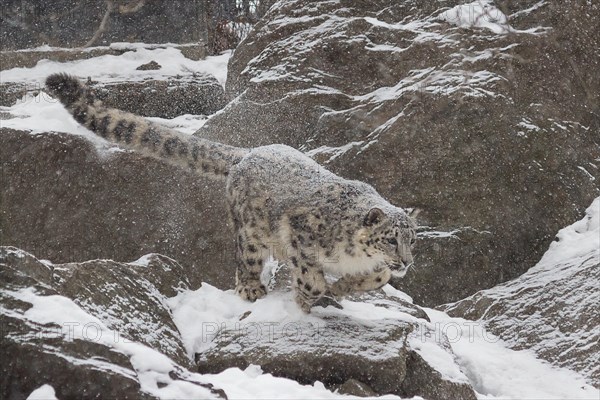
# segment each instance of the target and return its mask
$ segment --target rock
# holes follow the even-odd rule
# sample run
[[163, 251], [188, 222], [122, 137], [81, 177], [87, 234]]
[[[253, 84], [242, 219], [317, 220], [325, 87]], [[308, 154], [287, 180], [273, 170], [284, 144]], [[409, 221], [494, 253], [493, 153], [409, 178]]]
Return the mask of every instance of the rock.
[[355, 379], [349, 379], [344, 383], [337, 388], [337, 391], [342, 394], [363, 397], [376, 397], [377, 393], [371, 388], [366, 384]]
[[[161, 261], [162, 266], [171, 268], [177, 279], [186, 277], [191, 288], [198, 288], [203, 280], [224, 288], [233, 287], [235, 274], [233, 233], [229, 231], [226, 210], [223, 204], [224, 184], [194, 175], [132, 152], [98, 152], [87, 139], [71, 134], [32, 134], [3, 128], [0, 132], [0, 186], [2, 190], [2, 200], [0, 204], [0, 245], [13, 245], [34, 253], [39, 257], [61, 263], [90, 259], [135, 260], [148, 253], [159, 253], [181, 260], [184, 269], [170, 261]], [[168, 281], [170, 286], [177, 283], [165, 278], [166, 274], [159, 269], [158, 277], [147, 279], [159, 288]], [[161, 290], [164, 295], [172, 294], [166, 284]], [[152, 267], [147, 272], [154, 274]]]
[[[186, 353], [177, 328], [172, 320], [170, 309], [165, 304], [167, 297], [152, 282], [145, 278], [145, 270], [152, 268], [119, 263], [109, 260], [95, 260], [81, 263], [58, 264], [54, 266], [55, 285], [60, 293], [74, 300], [83, 310], [99, 316], [109, 329], [119, 332], [126, 339], [141, 343], [159, 351], [183, 366], [189, 367], [191, 363]], [[181, 278], [175, 287], [182, 290], [188, 288], [188, 284], [183, 274], [183, 268], [174, 261], [162, 256], [153, 256], [154, 281], [158, 271], [166, 279]], [[167, 292], [172, 296], [175, 288], [169, 287]]]
[[112, 44], [109, 46], [101, 46], [90, 48], [39, 48], [8, 51], [2, 51], [0, 54], [0, 63], [5, 71], [14, 68], [32, 68], [42, 60], [46, 60], [60, 62], [65, 62], [89, 59], [106, 55], [118, 56], [128, 52], [137, 50], [141, 48], [150, 50], [153, 49], [170, 47], [181, 51], [184, 56], [192, 60], [200, 60], [206, 58], [207, 54], [206, 47], [202, 41], [197, 43], [181, 44], [174, 44], [170, 43], [165, 45], [156, 44], [138, 43], [133, 44], [125, 43]]
[[65, 48], [35, 49], [29, 49], [13, 51], [3, 51], [0, 55], [0, 62], [4, 70], [8, 70], [14, 68], [33, 68], [40, 60], [45, 60], [61, 62], [66, 62], [79, 60], [83, 60], [106, 55], [118, 56], [132, 49], [105, 46], [85, 50], [81, 49]]
[[0, 83], [0, 106], [8, 107], [13, 105], [24, 96], [29, 93], [34, 95], [40, 91], [41, 91], [41, 87], [32, 87], [24, 83], [17, 83], [12, 82], [8, 83]]
[[151, 62], [144, 64], [143, 64], [136, 68], [136, 70], [158, 70], [162, 68], [162, 66], [155, 61], [151, 61]]
[[[108, 105], [145, 116], [171, 118], [184, 114], [211, 114], [222, 108], [227, 103], [223, 87], [212, 74], [190, 72], [175, 76], [146, 74], [144, 75], [136, 74], [138, 81], [120, 81], [114, 77], [100, 77], [101, 82], [90, 80], [100, 78], [81, 76], [88, 79], [88, 84], [95, 89], [99, 97]], [[47, 60], [59, 62], [78, 61], [108, 55], [118, 56], [128, 52], [161, 49], [178, 50], [186, 57], [197, 61], [206, 57], [206, 49], [201, 43], [184, 45], [131, 44], [124, 43], [90, 49], [75, 49], [63, 48], [39, 49], [4, 52], [0, 53], [0, 62], [4, 70], [15, 68], [31, 68], [42, 60]], [[12, 106], [27, 94], [33, 96], [43, 90], [43, 83], [34, 80], [28, 81], [23, 78], [14, 78], [18, 81], [3, 80], [0, 84], [0, 106]], [[138, 67], [137, 70], [151, 71], [162, 68], [155, 60]], [[135, 75], [135, 70], [131, 67], [130, 72]]]
[[[277, 292], [267, 298], [266, 309], [273, 309], [275, 302], [284, 302], [276, 307], [283, 312], [276, 316], [268, 315], [255, 309], [249, 314], [245, 313], [235, 324], [222, 323], [219, 330], [212, 335], [206, 335], [206, 348], [195, 356], [199, 373], [218, 373], [233, 366], [244, 369], [252, 365], [259, 365], [263, 371], [278, 376], [292, 379], [304, 384], [312, 384], [318, 380], [331, 389], [364, 396], [391, 394], [403, 396], [422, 396], [427, 399], [455, 398], [460, 399], [475, 399], [475, 393], [457, 365], [454, 363], [455, 377], [448, 377], [437, 370], [436, 357], [452, 360], [453, 355], [446, 337], [438, 334], [439, 343], [433, 341], [435, 327], [426, 321], [413, 316], [424, 312], [420, 308], [407, 302], [396, 303], [398, 298], [383, 293], [367, 294], [353, 301], [344, 299], [344, 309], [315, 307], [309, 316], [288, 311], [287, 303], [293, 303], [291, 296], [277, 298]], [[421, 357], [422, 351], [419, 345], [425, 342], [430, 345], [424, 355], [437, 354], [429, 359], [434, 361], [430, 364]]]
[[517, 279], [478, 293], [458, 302], [440, 307], [451, 315], [481, 321], [488, 330], [502, 339], [513, 349], [532, 349], [539, 357], [559, 366], [575, 370], [587, 377], [590, 383], [598, 388], [600, 380], [600, 316], [597, 298], [600, 279], [600, 232], [598, 225], [600, 214], [600, 197], [589, 208], [586, 218], [560, 231], [555, 241], [539, 263]]
[[[4, 6], [1, 18], [0, 42], [2, 51], [46, 45], [62, 47], [80, 47], [89, 42], [99, 29], [101, 22], [107, 11], [107, 4], [99, 0], [55, 0], [50, 7], [42, 0], [31, 0], [25, 5], [19, 1], [8, 0]], [[187, 43], [201, 41], [206, 35], [204, 2], [197, 0], [182, 2], [160, 2], [134, 1], [118, 4], [108, 16], [108, 23], [93, 44], [97, 46], [117, 42], [172, 43]]]
[[403, 381], [401, 394], [406, 397], [411, 396], [420, 396], [426, 399], [473, 399], [477, 398], [473, 390], [464, 384], [460, 384], [448, 379], [444, 379], [441, 372], [437, 370], [424, 360], [422, 356], [413, 351], [409, 353], [406, 362], [406, 374]]
[[[26, 303], [6, 294], [6, 290], [14, 291], [25, 289], [33, 290], [45, 296], [59, 295], [56, 290], [49, 288], [49, 280], [46, 275], [51, 269], [30, 255], [17, 249], [2, 247], [0, 251], [0, 273], [2, 274], [0, 296], [3, 311], [0, 315], [2, 330], [1, 350], [2, 356], [2, 378], [0, 386], [2, 390], [2, 398], [24, 398], [39, 386], [50, 383], [56, 390], [58, 398], [79, 398], [83, 392], [91, 397], [154, 398], [140, 393], [140, 386], [135, 377], [135, 373], [127, 357], [100, 344], [80, 340], [62, 341], [57, 334], [64, 327], [54, 324], [41, 325], [29, 322], [24, 315], [29, 307]], [[101, 368], [86, 359], [94, 357], [103, 361]]]
[[[175, 262], [162, 256], [148, 255], [148, 267], [120, 264], [105, 260], [97, 260], [79, 264], [55, 265], [40, 262], [32, 255], [13, 247], [0, 247], [0, 294], [2, 334], [0, 352], [3, 361], [1, 366], [0, 393], [2, 398], [24, 398], [40, 386], [48, 384], [55, 389], [57, 398], [101, 398], [154, 399], [161, 387], [168, 391], [172, 383], [178, 387], [187, 387], [188, 394], [208, 398], [227, 398], [223, 392], [189, 377], [190, 373], [177, 364], [165, 365], [166, 357], [143, 345], [153, 346], [175, 358], [186, 357], [182, 345], [175, 351], [170, 345], [179, 346], [180, 340], [171, 320], [167, 318], [164, 302], [156, 287], [144, 278], [145, 268], [153, 269], [156, 276], [159, 263], [162, 263], [163, 276], [170, 274], [176, 266]], [[51, 322], [62, 318], [62, 323]]]
[[[135, 377], [135, 372], [132, 368], [127, 357], [99, 344], [77, 340], [70, 342], [57, 340], [52, 337], [55, 331], [61, 327], [57, 325], [39, 326], [28, 324], [21, 319], [2, 314], [0, 318], [3, 326], [3, 332], [10, 333], [10, 337], [3, 337], [1, 348], [3, 362], [1, 367], [2, 375], [0, 386], [2, 390], [2, 398], [8, 399], [17, 398], [25, 398], [39, 386], [50, 383], [55, 389], [57, 398], [81, 398], [84, 394], [89, 398], [156, 399], [156, 397], [140, 392], [140, 386]], [[89, 358], [98, 359], [98, 363], [90, 362]], [[98, 368], [97, 364], [104, 365], [103, 369]]]
[[157, 80], [151, 79], [140, 82], [95, 82], [91, 85], [97, 96], [101, 100], [108, 106], [131, 112], [139, 115], [166, 118], [172, 118], [185, 114], [212, 114], [221, 109], [226, 103], [226, 99], [224, 89], [214, 76], [209, 74], [195, 74], [190, 76], [173, 78], [166, 80]]
[[598, 193], [600, 149], [598, 145], [600, 76], [595, 72], [600, 38], [594, 30], [600, 5], [572, 0], [541, 4], [535, 0], [523, 2], [498, 2], [513, 28], [510, 34], [499, 34], [485, 28], [455, 26], [438, 17], [459, 1], [347, 1], [342, 8], [336, 2], [296, 0], [276, 3], [235, 51], [229, 65], [226, 92], [233, 101], [207, 122], [197, 135], [243, 147], [282, 142], [304, 151], [338, 174], [370, 183], [385, 197], [397, 205], [424, 208], [419, 221], [427, 235], [417, 246], [417, 268], [395, 285], [409, 293], [419, 304], [434, 305], [457, 300], [477, 291], [517, 277], [537, 262], [557, 230], [575, 218]]

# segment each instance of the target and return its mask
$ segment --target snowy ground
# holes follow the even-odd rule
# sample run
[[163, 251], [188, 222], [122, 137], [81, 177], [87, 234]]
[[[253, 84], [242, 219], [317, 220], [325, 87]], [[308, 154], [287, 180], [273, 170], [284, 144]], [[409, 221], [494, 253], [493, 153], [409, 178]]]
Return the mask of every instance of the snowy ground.
[[[536, 358], [531, 352], [510, 350], [499, 340], [486, 332], [476, 323], [451, 317], [441, 312], [429, 309], [428, 313], [436, 329], [447, 334], [463, 371], [482, 399], [599, 399], [600, 393], [575, 372], [557, 368]], [[224, 84], [229, 53], [199, 61], [186, 60], [177, 49], [146, 49], [140, 46], [136, 51], [117, 56], [103, 56], [93, 59], [63, 63], [43, 61], [33, 68], [19, 68], [2, 71], [2, 82], [25, 82], [32, 85], [41, 84], [46, 76], [54, 72], [67, 72], [82, 77], [92, 76], [97, 80], [138, 80], [159, 75], [163, 77], [194, 72], [209, 72], [214, 74], [220, 82]], [[207, 345], [205, 327], [207, 323], [234, 323], [240, 315], [249, 310], [255, 311], [251, 315], [276, 315], [279, 322], [288, 319], [316, 319], [316, 315], [304, 316], [288, 295], [275, 293], [252, 304], [241, 301], [232, 291], [222, 291], [206, 284], [198, 290], [183, 292], [169, 301], [189, 355]], [[234, 367], [216, 375], [202, 375], [186, 371], [186, 376], [190, 381], [207, 382], [225, 390], [230, 399], [274, 399], [345, 398], [349, 397], [328, 391], [319, 381], [312, 385], [301, 385], [289, 379], [277, 378], [262, 372], [259, 366], [252, 366], [243, 371]], [[1, 107], [0, 111], [2, 127], [25, 129], [37, 134], [53, 131], [82, 135], [95, 143], [99, 149], [115, 148], [77, 124], [62, 106], [42, 92], [33, 97], [26, 97], [11, 107]], [[168, 374], [175, 364], [165, 356], [139, 343], [123, 343], [111, 341], [106, 343], [129, 355], [144, 390], [161, 398], [205, 398], [211, 394], [199, 386], [171, 379]], [[102, 328], [106, 338], [115, 336], [101, 321], [84, 311], [68, 298], [60, 296], [41, 297], [31, 290], [14, 291], [13, 296], [34, 305], [25, 314], [28, 319], [40, 323], [61, 323], [77, 321], [83, 326], [90, 321]], [[202, 116], [185, 115], [170, 120], [152, 119], [185, 133], [192, 133], [206, 121]], [[364, 318], [364, 304], [344, 300], [344, 310], [335, 312], [348, 313], [356, 318]], [[160, 71], [135, 71], [136, 66], [154, 60], [164, 66]], [[30, 398], [53, 398], [54, 389], [46, 385], [33, 392]], [[369, 304], [369, 315], [374, 317], [389, 316], [392, 311]], [[446, 19], [459, 18], [459, 10], [451, 10], [445, 15]], [[421, 350], [427, 358], [435, 361], [435, 354], [428, 354], [425, 344]], [[71, 335], [85, 337], [83, 332], [75, 330]], [[408, 318], [405, 314], [399, 313], [394, 318]]]

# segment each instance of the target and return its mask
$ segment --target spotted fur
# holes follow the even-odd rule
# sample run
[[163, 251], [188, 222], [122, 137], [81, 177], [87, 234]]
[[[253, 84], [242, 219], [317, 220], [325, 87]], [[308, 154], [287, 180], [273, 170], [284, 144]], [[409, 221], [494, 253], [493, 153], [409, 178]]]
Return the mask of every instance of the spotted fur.
[[[225, 178], [228, 208], [234, 224], [237, 256], [236, 291], [242, 298], [253, 301], [264, 296], [267, 290], [260, 280], [265, 260], [272, 256], [292, 266], [297, 303], [306, 312], [324, 296], [342, 297], [353, 292], [378, 289], [387, 283], [392, 275], [403, 276], [413, 261], [411, 248], [416, 238], [414, 219], [403, 210], [390, 204], [367, 184], [342, 178], [330, 172], [299, 151], [284, 145], [274, 145], [243, 149], [177, 133], [153, 124], [141, 117], [106, 107], [92, 95], [91, 90], [72, 77], [62, 74], [48, 76], [46, 86], [49, 92], [60, 100], [78, 121], [100, 136], [166, 161], [201, 173]], [[338, 276], [337, 281], [329, 285], [325, 275]]]

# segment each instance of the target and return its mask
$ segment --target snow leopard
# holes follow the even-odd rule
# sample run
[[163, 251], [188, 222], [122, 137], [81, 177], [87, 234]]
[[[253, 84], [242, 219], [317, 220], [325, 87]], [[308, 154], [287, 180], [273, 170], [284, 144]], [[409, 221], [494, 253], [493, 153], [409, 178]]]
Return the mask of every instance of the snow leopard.
[[77, 121], [99, 136], [128, 148], [192, 171], [225, 181], [226, 200], [235, 233], [236, 253], [236, 293], [245, 300], [254, 301], [266, 295], [267, 289], [261, 278], [265, 262], [272, 257], [288, 265], [292, 271], [295, 301], [306, 313], [329, 297], [335, 303], [348, 294], [380, 289], [394, 276], [403, 277], [413, 262], [412, 249], [416, 239], [415, 215], [386, 201], [372, 186], [360, 181], [345, 179], [331, 172], [303, 153], [289, 146], [278, 144], [249, 148], [240, 148], [177, 132], [130, 113], [107, 107], [95, 97], [92, 88], [67, 74], [51, 74], [46, 81], [46, 91], [61, 102]]

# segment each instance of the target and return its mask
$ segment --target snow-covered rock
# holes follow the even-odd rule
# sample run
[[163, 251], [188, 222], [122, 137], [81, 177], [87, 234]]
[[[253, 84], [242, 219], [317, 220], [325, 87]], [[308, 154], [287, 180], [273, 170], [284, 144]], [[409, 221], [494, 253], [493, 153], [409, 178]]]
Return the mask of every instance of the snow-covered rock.
[[[43, 82], [46, 76], [53, 72], [66, 72], [84, 79], [89, 79], [89, 85], [96, 91], [97, 97], [107, 105], [140, 115], [152, 117], [171, 118], [186, 114], [209, 115], [221, 109], [226, 103], [225, 93], [223, 88], [228, 53], [207, 59], [200, 59], [190, 55], [195, 46], [177, 45], [153, 45], [121, 43], [108, 46], [85, 49], [70, 49], [50, 48], [45, 51], [17, 51], [1, 56], [14, 62], [22, 59], [24, 65], [12, 66], [10, 62], [3, 71], [2, 82], [0, 86], [0, 106], [11, 106], [25, 96], [32, 97], [43, 88]], [[157, 64], [161, 68], [145, 69], [140, 67], [151, 63]]]
[[556, 2], [533, 0], [510, 2], [439, 0], [413, 1], [295, 0], [277, 2], [233, 53], [228, 69], [227, 92], [233, 101], [206, 123], [198, 135], [246, 147], [280, 142], [301, 149], [342, 176], [366, 181], [395, 204], [422, 208], [420, 223], [427, 227], [417, 249], [416, 267], [399, 284], [421, 304], [431, 305], [457, 300], [520, 275], [537, 262], [557, 231], [575, 219], [600, 192], [598, 95], [600, 88], [597, 60], [600, 36], [596, 34], [599, 3], [571, 0]]
[[[147, 267], [131, 267], [106, 261], [93, 261], [77, 265], [55, 265], [38, 260], [30, 254], [13, 247], [0, 247], [0, 322], [2, 327], [1, 356], [1, 398], [24, 398], [30, 394], [40, 396], [40, 387], [51, 386], [57, 398], [130, 398], [141, 399], [194, 397], [199, 398], [224, 398], [224, 392], [212, 388], [210, 383], [200, 381], [184, 368], [168, 358], [166, 354], [180, 358], [176, 347], [183, 350], [159, 289], [143, 277], [145, 270], [132, 279], [135, 268], [150, 269], [149, 276], [158, 274], [165, 278], [177, 269], [176, 263], [164, 257], [152, 257]], [[148, 346], [163, 350], [164, 354]], [[48, 394], [50, 390], [46, 387], [43, 393]]]
[[[266, 373], [274, 374], [270, 385], [281, 382], [326, 386], [335, 390], [372, 390], [380, 394], [421, 395], [431, 399], [452, 397], [474, 399], [475, 395], [466, 377], [455, 362], [451, 348], [444, 336], [435, 335], [424, 311], [410, 303], [405, 295], [390, 287], [384, 292], [343, 302], [344, 310], [327, 307], [307, 316], [297, 307], [290, 292], [276, 292], [254, 304], [243, 301], [231, 291], [225, 292], [206, 284], [196, 291], [190, 291], [180, 265], [167, 257], [151, 254], [127, 264], [106, 260], [94, 260], [82, 263], [53, 264], [13, 247], [0, 247], [2, 341], [3, 377], [2, 398], [37, 392], [48, 393], [54, 387], [57, 398], [77, 398], [83, 393], [90, 397], [177, 398], [183, 395], [198, 398], [226, 397], [224, 391], [212, 388], [214, 384], [226, 390], [235, 382], [219, 383], [235, 368], [246, 371], [253, 380]], [[235, 323], [238, 327], [228, 330], [224, 326]], [[253, 392], [259, 398], [265, 389]], [[198, 365], [191, 365], [194, 353]], [[194, 368], [203, 374], [192, 373]]]
[[587, 210], [585, 218], [559, 231], [555, 240], [538, 264], [517, 279], [478, 293], [459, 302], [441, 307], [451, 316], [458, 316], [481, 322], [488, 330], [504, 340], [513, 349], [532, 349], [539, 357], [557, 365], [572, 369], [586, 376], [591, 384], [599, 388], [600, 376], [600, 310], [599, 306], [600, 280], [600, 198], [597, 198]]
[[[327, 399], [348, 398], [342, 393], [370, 397], [384, 393], [383, 398], [411, 397], [415, 399], [475, 398], [484, 399], [507, 398], [596, 399], [599, 393], [575, 372], [539, 361], [532, 352], [509, 350], [502, 340], [484, 330], [479, 322], [450, 317], [442, 312], [415, 306], [407, 295], [387, 285], [383, 291], [342, 300], [343, 309], [316, 307], [309, 316], [299, 311], [290, 291], [278, 290], [254, 303], [243, 302], [232, 290], [222, 291], [206, 283], [196, 290], [188, 290], [179, 265], [164, 256], [150, 254], [128, 263], [100, 260], [60, 265], [37, 259], [28, 253], [13, 247], [0, 247], [0, 359], [0, 397], [5, 398], [161, 398]], [[199, 365], [191, 365], [195, 355]]]
[[260, 365], [262, 371], [308, 384], [319, 381], [331, 388], [339, 389], [345, 385], [359, 386], [380, 395], [421, 396], [427, 399], [474, 399], [475, 395], [466, 377], [456, 363], [448, 339], [430, 324], [424, 311], [406, 300], [406, 295], [387, 286], [385, 291], [362, 295], [342, 302], [343, 309], [316, 307], [308, 317], [300, 311], [293, 300], [292, 293], [273, 293], [253, 304], [243, 302], [234, 295], [205, 285], [195, 292], [186, 292], [171, 300], [176, 322], [180, 327], [189, 352], [195, 354], [198, 371], [202, 373], [218, 373], [232, 367], [245, 369], [252, 365]]

